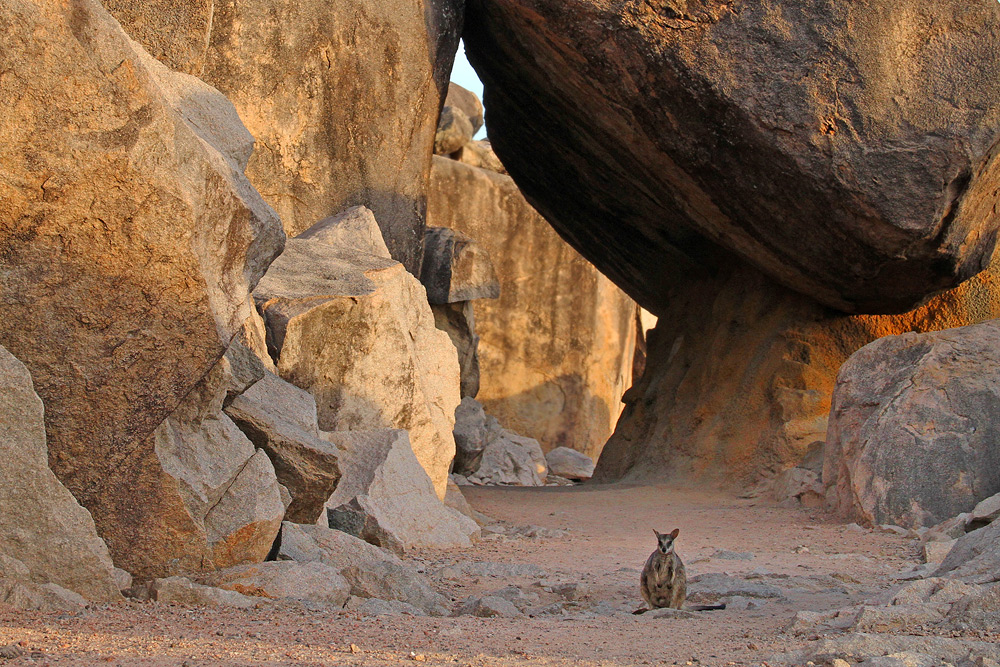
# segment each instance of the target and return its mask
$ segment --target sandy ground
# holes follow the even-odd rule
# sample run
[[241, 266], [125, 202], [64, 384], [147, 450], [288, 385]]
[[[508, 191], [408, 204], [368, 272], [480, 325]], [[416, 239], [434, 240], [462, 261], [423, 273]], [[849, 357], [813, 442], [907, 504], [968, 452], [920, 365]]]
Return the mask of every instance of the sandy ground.
[[[764, 501], [745, 499], [710, 490], [611, 485], [564, 488], [471, 488], [466, 495], [475, 508], [501, 520], [569, 531], [564, 537], [489, 539], [464, 552], [429, 552], [412, 555], [417, 566], [432, 575], [443, 567], [471, 561], [533, 565], [541, 570], [522, 576], [433, 577], [436, 587], [457, 600], [512, 584], [547, 595], [537, 582], [566, 581], [585, 583], [587, 595], [563, 614], [540, 614], [533, 618], [471, 618], [366, 617], [343, 611], [271, 603], [248, 611], [131, 602], [111, 607], [89, 608], [80, 614], [38, 614], [0, 609], [0, 646], [18, 641], [26, 654], [0, 665], [137, 665], [189, 667], [217, 665], [381, 665], [418, 662], [439, 665], [762, 665], [772, 655], [799, 647], [809, 639], [782, 632], [797, 610], [827, 610], [858, 602], [892, 583], [892, 575], [918, 560], [915, 541], [893, 535], [860, 531], [843, 525], [817, 510], [780, 509]], [[769, 583], [789, 581], [784, 599], [760, 600], [758, 609], [699, 612], [694, 619], [657, 619], [620, 613], [640, 607], [638, 572], [655, 543], [652, 528], [665, 532], [679, 527], [678, 552], [685, 561], [689, 578], [705, 573], [727, 573], [750, 578], [766, 576]], [[718, 549], [753, 553], [749, 561], [711, 557]], [[829, 581], [831, 575], [844, 586], [809, 585], [809, 581]], [[619, 611], [612, 615], [594, 615], [594, 605]]]

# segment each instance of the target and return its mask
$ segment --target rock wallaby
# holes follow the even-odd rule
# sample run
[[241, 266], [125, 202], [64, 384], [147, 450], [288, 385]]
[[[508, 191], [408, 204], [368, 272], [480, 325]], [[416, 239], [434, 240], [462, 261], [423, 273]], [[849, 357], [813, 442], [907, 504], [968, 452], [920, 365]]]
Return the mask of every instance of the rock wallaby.
[[[684, 564], [676, 552], [674, 544], [680, 529], [674, 529], [670, 534], [661, 534], [654, 529], [658, 543], [657, 547], [648, 558], [642, 571], [640, 581], [640, 592], [649, 608], [636, 610], [635, 615], [658, 608], [682, 609], [687, 595], [687, 580]], [[725, 609], [725, 604], [691, 607], [695, 611]]]

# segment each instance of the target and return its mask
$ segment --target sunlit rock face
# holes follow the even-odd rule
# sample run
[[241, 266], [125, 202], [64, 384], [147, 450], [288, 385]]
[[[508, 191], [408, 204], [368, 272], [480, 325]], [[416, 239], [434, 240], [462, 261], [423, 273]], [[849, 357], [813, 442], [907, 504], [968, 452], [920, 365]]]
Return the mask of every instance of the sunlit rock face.
[[50, 465], [57, 476], [89, 512], [117, 564], [139, 575], [212, 567], [215, 560], [229, 563], [264, 557], [283, 513], [273, 469], [220, 411], [228, 383], [224, 352], [252, 312], [250, 292], [285, 242], [279, 219], [242, 174], [254, 143], [229, 101], [204, 82], [166, 68], [130, 39], [95, 0], [48, 4], [16, 0], [0, 5], [0, 22], [9, 27], [2, 55], [0, 163], [0, 342], [29, 368], [44, 406]]
[[720, 245], [781, 283], [828, 306], [849, 312], [887, 313], [907, 311], [929, 295], [953, 287], [988, 266], [1000, 221], [997, 211], [1000, 161], [995, 145], [1000, 131], [1000, 7], [994, 0], [824, 2], [684, 0], [470, 0], [467, 9], [466, 44], [469, 57], [484, 82], [490, 140], [501, 160], [535, 207], [587, 258], [645, 307], [660, 315], [668, 311], [674, 285], [701, 271], [725, 267], [731, 254], [717, 251]]
[[462, 27], [463, 4], [455, 0], [196, 0], [180, 3], [170, 0], [105, 0], [105, 6], [121, 21], [126, 31], [170, 67], [196, 75], [221, 90], [233, 103], [258, 144], [247, 171], [251, 181], [279, 214], [290, 237], [352, 205], [366, 205], [375, 213], [392, 256], [414, 274], [419, 272], [426, 204], [426, 188], [438, 119]]
[[428, 215], [429, 224], [463, 232], [490, 255], [500, 287], [498, 299], [479, 299], [472, 301], [479, 344], [480, 383], [477, 398], [504, 427], [537, 440], [546, 451], [565, 445], [596, 458], [612, 431], [621, 409], [621, 396], [630, 384], [635, 340], [636, 303], [563, 240], [529, 204], [509, 176], [441, 157], [433, 158]]

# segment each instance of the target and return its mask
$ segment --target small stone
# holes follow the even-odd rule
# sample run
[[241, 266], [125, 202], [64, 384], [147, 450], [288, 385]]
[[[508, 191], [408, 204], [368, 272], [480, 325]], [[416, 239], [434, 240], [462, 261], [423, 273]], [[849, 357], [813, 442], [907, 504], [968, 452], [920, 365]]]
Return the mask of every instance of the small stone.
[[808, 547], [804, 546], [805, 545], [801, 545], [794, 548], [793, 552], [797, 554], [807, 554], [811, 553]]
[[411, 660], [418, 661], [425, 661], [426, 659], [425, 654], [419, 654], [414, 652], [410, 652], [409, 657]]
[[0, 648], [0, 659], [6, 659], [4, 660], [14, 659], [23, 656], [25, 653], [16, 643], [12, 643]]
[[723, 560], [753, 560], [756, 556], [751, 552], [736, 552], [722, 549], [718, 549], [710, 556], [713, 558]]
[[924, 544], [922, 548], [922, 554], [924, 563], [931, 564], [943, 562], [954, 545], [958, 540], [951, 540], [947, 541], [931, 541]]
[[349, 649], [352, 654], [357, 654], [361, 652], [361, 649], [355, 644], [350, 644]]

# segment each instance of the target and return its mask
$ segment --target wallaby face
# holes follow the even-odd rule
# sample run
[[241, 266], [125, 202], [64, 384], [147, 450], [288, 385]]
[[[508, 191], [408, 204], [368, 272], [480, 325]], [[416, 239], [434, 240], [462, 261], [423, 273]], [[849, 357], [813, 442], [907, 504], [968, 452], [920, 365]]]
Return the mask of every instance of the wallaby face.
[[653, 531], [657, 538], [658, 542], [658, 548], [659, 552], [665, 555], [672, 553], [674, 546], [674, 542], [679, 534], [679, 529], [674, 529], [670, 534], [661, 534], [654, 529]]

